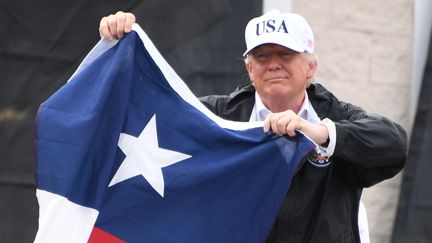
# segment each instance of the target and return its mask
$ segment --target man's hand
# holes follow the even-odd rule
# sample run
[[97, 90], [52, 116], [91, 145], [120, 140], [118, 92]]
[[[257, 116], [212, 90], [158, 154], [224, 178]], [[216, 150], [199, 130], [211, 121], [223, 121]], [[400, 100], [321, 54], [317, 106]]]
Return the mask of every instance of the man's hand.
[[102, 18], [100, 22], [99, 31], [101, 38], [105, 38], [109, 40], [119, 39], [123, 38], [125, 33], [129, 33], [132, 29], [132, 26], [135, 22], [135, 17], [132, 13], [119, 11], [115, 15], [112, 14], [108, 16]]
[[303, 119], [291, 110], [288, 110], [283, 112], [275, 113], [268, 115], [264, 121], [264, 132], [269, 132], [270, 130], [276, 134], [281, 136], [286, 135], [292, 137], [296, 135], [296, 131], [300, 131], [307, 135], [312, 140], [319, 145], [324, 144], [327, 140], [329, 136], [327, 127], [322, 124], [313, 124]]

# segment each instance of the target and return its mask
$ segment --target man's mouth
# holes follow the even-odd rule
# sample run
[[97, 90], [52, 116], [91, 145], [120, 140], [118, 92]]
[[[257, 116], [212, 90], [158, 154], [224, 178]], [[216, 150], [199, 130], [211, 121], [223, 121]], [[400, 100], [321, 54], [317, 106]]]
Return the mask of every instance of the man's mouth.
[[273, 77], [267, 78], [264, 80], [267, 82], [275, 82], [287, 79], [287, 77], [283, 76], [275, 76], [277, 77]]

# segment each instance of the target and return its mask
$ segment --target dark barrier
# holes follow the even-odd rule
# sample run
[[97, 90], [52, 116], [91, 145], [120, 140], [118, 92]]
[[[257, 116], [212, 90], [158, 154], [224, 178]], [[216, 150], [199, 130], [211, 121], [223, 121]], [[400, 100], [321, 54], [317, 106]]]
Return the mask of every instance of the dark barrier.
[[99, 39], [98, 28], [100, 17], [119, 10], [130, 11], [136, 14], [138, 22], [151, 38], [162, 54], [189, 86], [197, 96], [213, 93], [226, 93], [241, 83], [248, 82], [241, 58], [244, 48], [244, 29], [248, 19], [261, 13], [262, 3], [257, 0], [206, 0], [177, 1], [169, 0], [137, 1], [101, 1], [89, 0], [67, 1], [63, 0], [35, 1], [19, 1], [5, 0], [0, 2], [0, 168], [0, 242], [32, 242], [37, 229], [38, 207], [35, 195], [33, 138], [34, 122], [38, 106], [67, 80], [87, 53]]

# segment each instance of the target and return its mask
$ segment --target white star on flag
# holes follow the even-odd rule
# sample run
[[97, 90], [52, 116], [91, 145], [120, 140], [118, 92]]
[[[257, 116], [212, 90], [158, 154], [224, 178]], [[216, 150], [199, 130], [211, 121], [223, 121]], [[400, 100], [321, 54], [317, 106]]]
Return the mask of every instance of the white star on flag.
[[123, 133], [120, 134], [118, 145], [124, 153], [126, 157], [113, 177], [108, 187], [110, 187], [118, 183], [141, 174], [155, 190], [163, 197], [164, 195], [164, 181], [162, 172], [162, 168], [192, 157], [189, 155], [178, 152], [165, 149], [159, 147], [156, 126], [156, 114], [151, 119], [138, 137], [136, 137]]

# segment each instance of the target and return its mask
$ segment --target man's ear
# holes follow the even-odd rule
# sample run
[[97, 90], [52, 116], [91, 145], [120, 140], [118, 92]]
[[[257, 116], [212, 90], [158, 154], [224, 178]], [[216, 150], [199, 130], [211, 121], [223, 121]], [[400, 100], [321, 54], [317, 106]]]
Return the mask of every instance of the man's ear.
[[251, 79], [252, 85], [253, 83], [253, 69], [251, 64], [246, 60], [245, 61], [245, 67], [248, 73], [249, 77], [250, 81]]
[[317, 58], [315, 54], [312, 59], [311, 57], [311, 60], [308, 60], [308, 65], [309, 69], [307, 74], [307, 78], [308, 80], [312, 78], [314, 76], [317, 69], [317, 67], [318, 63]]

